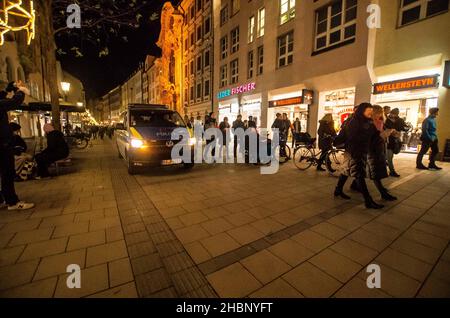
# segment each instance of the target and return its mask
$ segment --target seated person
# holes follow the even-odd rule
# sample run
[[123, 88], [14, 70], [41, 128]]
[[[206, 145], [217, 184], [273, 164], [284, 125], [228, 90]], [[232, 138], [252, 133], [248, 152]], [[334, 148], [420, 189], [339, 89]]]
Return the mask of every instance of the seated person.
[[49, 178], [50, 176], [48, 169], [49, 165], [59, 160], [67, 158], [69, 154], [69, 149], [63, 134], [59, 131], [54, 129], [53, 125], [49, 123], [46, 123], [43, 128], [47, 138], [47, 148], [40, 153], [35, 156], [35, 159], [37, 163], [37, 179]]
[[23, 181], [27, 181], [32, 174], [35, 165], [32, 156], [27, 153], [27, 146], [25, 142], [19, 134], [21, 129], [20, 125], [13, 122], [12, 121], [9, 125], [13, 134], [13, 139], [12, 144], [14, 153], [15, 161], [16, 180]]

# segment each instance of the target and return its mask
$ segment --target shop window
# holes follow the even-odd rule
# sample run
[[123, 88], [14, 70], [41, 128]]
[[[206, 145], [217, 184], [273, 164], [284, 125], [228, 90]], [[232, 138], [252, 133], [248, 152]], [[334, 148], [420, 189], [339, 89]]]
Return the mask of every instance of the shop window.
[[229, 17], [228, 6], [226, 6], [222, 8], [220, 14], [220, 25], [222, 26], [228, 21]]
[[239, 63], [238, 59], [234, 60], [230, 63], [231, 80], [231, 84], [235, 84], [239, 82]]
[[224, 87], [228, 85], [228, 69], [227, 65], [223, 65], [220, 69], [220, 87]]
[[321, 8], [316, 11], [315, 32], [315, 41], [314, 50], [317, 51], [336, 46], [344, 42], [355, 39], [356, 33], [357, 4], [357, 0], [339, 0]]
[[248, 78], [252, 78], [254, 74], [254, 52], [252, 51], [251, 50], [248, 54], [248, 68], [247, 75], [248, 73]]
[[248, 43], [252, 43], [254, 41], [255, 35], [255, 17], [253, 16], [249, 18], [248, 25]]
[[258, 49], [258, 75], [259, 75], [263, 74], [264, 68], [264, 47], [262, 46], [261, 45]]
[[231, 0], [231, 16], [232, 16], [239, 12], [240, 8], [240, 0]]
[[231, 31], [231, 55], [239, 50], [239, 26]]
[[293, 32], [293, 30], [285, 35], [282, 36], [278, 38], [278, 67], [281, 67], [289, 65], [293, 63], [294, 40]]
[[228, 36], [225, 36], [221, 38], [220, 43], [221, 55], [221, 59], [225, 59], [228, 55]]
[[449, 7], [449, 0], [401, 0], [401, 5], [399, 15], [399, 25], [401, 26], [413, 23], [435, 15], [448, 11]]
[[264, 36], [265, 32], [265, 8], [262, 8], [258, 10], [258, 14], [257, 31], [257, 37], [261, 37]]
[[280, 4], [280, 25], [284, 24], [285, 23], [294, 18], [295, 18], [295, 10], [296, 0], [279, 0]]

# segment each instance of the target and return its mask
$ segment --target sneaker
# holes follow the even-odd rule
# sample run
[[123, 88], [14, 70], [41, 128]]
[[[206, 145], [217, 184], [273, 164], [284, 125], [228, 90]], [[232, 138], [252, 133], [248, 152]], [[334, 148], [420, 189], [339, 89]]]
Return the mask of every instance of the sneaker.
[[427, 166], [426, 168], [426, 166], [422, 164], [423, 165], [418, 165], [416, 168], [420, 170], [429, 170]]
[[34, 208], [35, 205], [32, 203], [28, 203], [21, 201], [16, 204], [17, 205], [9, 206], [8, 205], [8, 209], [9, 211], [20, 210], [27, 210], [33, 208]]

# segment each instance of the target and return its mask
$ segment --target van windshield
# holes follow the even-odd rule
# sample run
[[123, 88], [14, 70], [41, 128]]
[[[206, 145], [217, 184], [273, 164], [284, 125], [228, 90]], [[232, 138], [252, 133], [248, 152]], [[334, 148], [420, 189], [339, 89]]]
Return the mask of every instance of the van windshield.
[[158, 111], [145, 110], [141, 111], [132, 111], [130, 114], [130, 126], [133, 127], [186, 127], [184, 121], [177, 112], [169, 111]]

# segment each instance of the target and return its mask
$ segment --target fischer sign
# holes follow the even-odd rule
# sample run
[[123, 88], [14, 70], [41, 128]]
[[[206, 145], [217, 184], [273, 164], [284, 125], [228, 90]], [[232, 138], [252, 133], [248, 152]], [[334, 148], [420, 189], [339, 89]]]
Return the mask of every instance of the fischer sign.
[[256, 83], [252, 82], [253, 83], [248, 83], [243, 85], [237, 86], [237, 87], [225, 90], [218, 93], [218, 99], [222, 99], [230, 96], [239, 94], [255, 90], [256, 88]]

